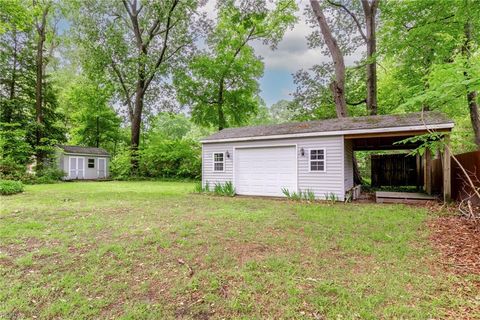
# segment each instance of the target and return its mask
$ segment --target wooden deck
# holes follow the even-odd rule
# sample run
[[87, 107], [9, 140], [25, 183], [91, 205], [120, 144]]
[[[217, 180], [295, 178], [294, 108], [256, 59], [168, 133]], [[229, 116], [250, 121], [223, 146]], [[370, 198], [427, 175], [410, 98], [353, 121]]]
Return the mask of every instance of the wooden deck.
[[406, 203], [419, 204], [424, 203], [428, 201], [435, 201], [439, 199], [434, 196], [428, 195], [424, 193], [404, 192], [384, 192], [378, 191], [375, 193], [376, 203]]

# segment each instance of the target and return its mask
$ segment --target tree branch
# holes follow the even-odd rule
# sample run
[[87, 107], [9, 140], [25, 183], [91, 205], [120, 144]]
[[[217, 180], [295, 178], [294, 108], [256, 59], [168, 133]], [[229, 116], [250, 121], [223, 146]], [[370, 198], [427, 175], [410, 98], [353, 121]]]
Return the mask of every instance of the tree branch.
[[330, 0], [327, 0], [327, 1], [330, 5], [338, 7], [343, 9], [347, 14], [351, 16], [354, 21], [361, 36], [364, 40], [366, 43], [367, 39], [367, 38], [362, 28], [360, 23], [355, 14], [348, 9], [345, 5], [338, 3], [336, 3]]
[[172, 23], [171, 21], [172, 19], [172, 15], [175, 9], [179, 2], [179, 0], [175, 0], [172, 5], [172, 6], [169, 11], [167, 19], [166, 30], [163, 41], [163, 45], [162, 50], [156, 63], [152, 71], [151, 70], [151, 74], [146, 81], [145, 84], [143, 92], [145, 92], [153, 79], [155, 75], [156, 70], [157, 70], [164, 60], [167, 47], [168, 43], [169, 35], [171, 27], [170, 27]]
[[348, 105], [353, 106], [362, 105], [360, 104], [366, 103], [366, 99], [363, 99], [363, 100], [356, 102], [353, 103], [348, 101], [348, 99], [346, 102]]
[[111, 65], [113, 70], [120, 82], [120, 83], [125, 95], [125, 100], [127, 104], [130, 118], [134, 117], [133, 116], [133, 108], [131, 100], [131, 96], [125, 82], [124, 77], [123, 77], [114, 60], [112, 58], [111, 63]]

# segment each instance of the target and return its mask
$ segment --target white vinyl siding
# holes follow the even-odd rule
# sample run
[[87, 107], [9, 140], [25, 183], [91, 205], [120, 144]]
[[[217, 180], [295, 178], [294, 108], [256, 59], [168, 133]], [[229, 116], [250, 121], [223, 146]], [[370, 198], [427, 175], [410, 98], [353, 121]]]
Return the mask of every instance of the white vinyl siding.
[[[207, 181], [211, 187], [216, 183], [224, 183], [231, 180], [235, 185], [234, 178], [234, 164], [236, 156], [234, 152], [234, 148], [247, 147], [263, 147], [274, 146], [297, 145], [297, 188], [303, 191], [310, 190], [314, 192], [317, 198], [324, 199], [326, 194], [334, 193], [342, 202], [344, 198], [344, 159], [343, 155], [344, 149], [343, 136], [330, 136], [326, 137], [315, 137], [284, 139], [253, 141], [213, 143], [203, 143], [202, 176], [202, 182], [204, 186]], [[310, 171], [309, 166], [309, 149], [325, 149], [325, 155], [326, 171]], [[224, 172], [213, 172], [213, 153], [218, 152], [226, 153], [228, 151], [231, 157], [225, 159], [225, 163]], [[304, 155], [300, 156], [301, 147], [305, 150]]]
[[344, 177], [345, 191], [347, 191], [353, 187], [354, 186], [353, 171], [353, 151], [352, 140], [345, 140], [344, 145], [344, 173], [345, 171]]

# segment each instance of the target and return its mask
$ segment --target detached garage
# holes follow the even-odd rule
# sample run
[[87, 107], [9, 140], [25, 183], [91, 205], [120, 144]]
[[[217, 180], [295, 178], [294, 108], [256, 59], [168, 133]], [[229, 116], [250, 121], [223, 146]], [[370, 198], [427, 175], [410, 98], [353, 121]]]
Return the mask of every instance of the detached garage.
[[417, 145], [398, 145], [397, 142], [412, 136], [422, 135], [432, 130], [449, 133], [454, 124], [440, 112], [425, 112], [396, 115], [357, 117], [272, 125], [224, 129], [202, 140], [202, 184], [211, 186], [231, 181], [238, 195], [271, 196], [284, 196], [282, 189], [286, 189], [290, 192], [312, 191], [319, 200], [333, 195], [342, 202], [354, 186], [353, 171], [353, 151], [373, 150], [412, 149]]
[[110, 155], [107, 151], [102, 148], [91, 147], [73, 146], [59, 145], [59, 155], [58, 157], [60, 169], [66, 173], [65, 180], [88, 179], [86, 180], [104, 179], [108, 178], [109, 174], [108, 168]]

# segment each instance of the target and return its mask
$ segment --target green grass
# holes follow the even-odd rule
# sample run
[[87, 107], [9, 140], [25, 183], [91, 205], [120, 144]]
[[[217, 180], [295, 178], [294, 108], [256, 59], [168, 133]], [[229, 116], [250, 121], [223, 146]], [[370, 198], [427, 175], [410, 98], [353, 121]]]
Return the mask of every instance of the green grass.
[[23, 194], [0, 198], [0, 318], [120, 318], [124, 319], [177, 318], [285, 318], [370, 319], [387, 318], [424, 319], [440, 317], [447, 311], [471, 306], [452, 288], [458, 278], [441, 270], [435, 262], [436, 256], [428, 244], [426, 226], [427, 212], [420, 208], [397, 205], [335, 204], [311, 204], [252, 198], [230, 198], [192, 194], [194, 183], [150, 182], [93, 182], [27, 186]]

